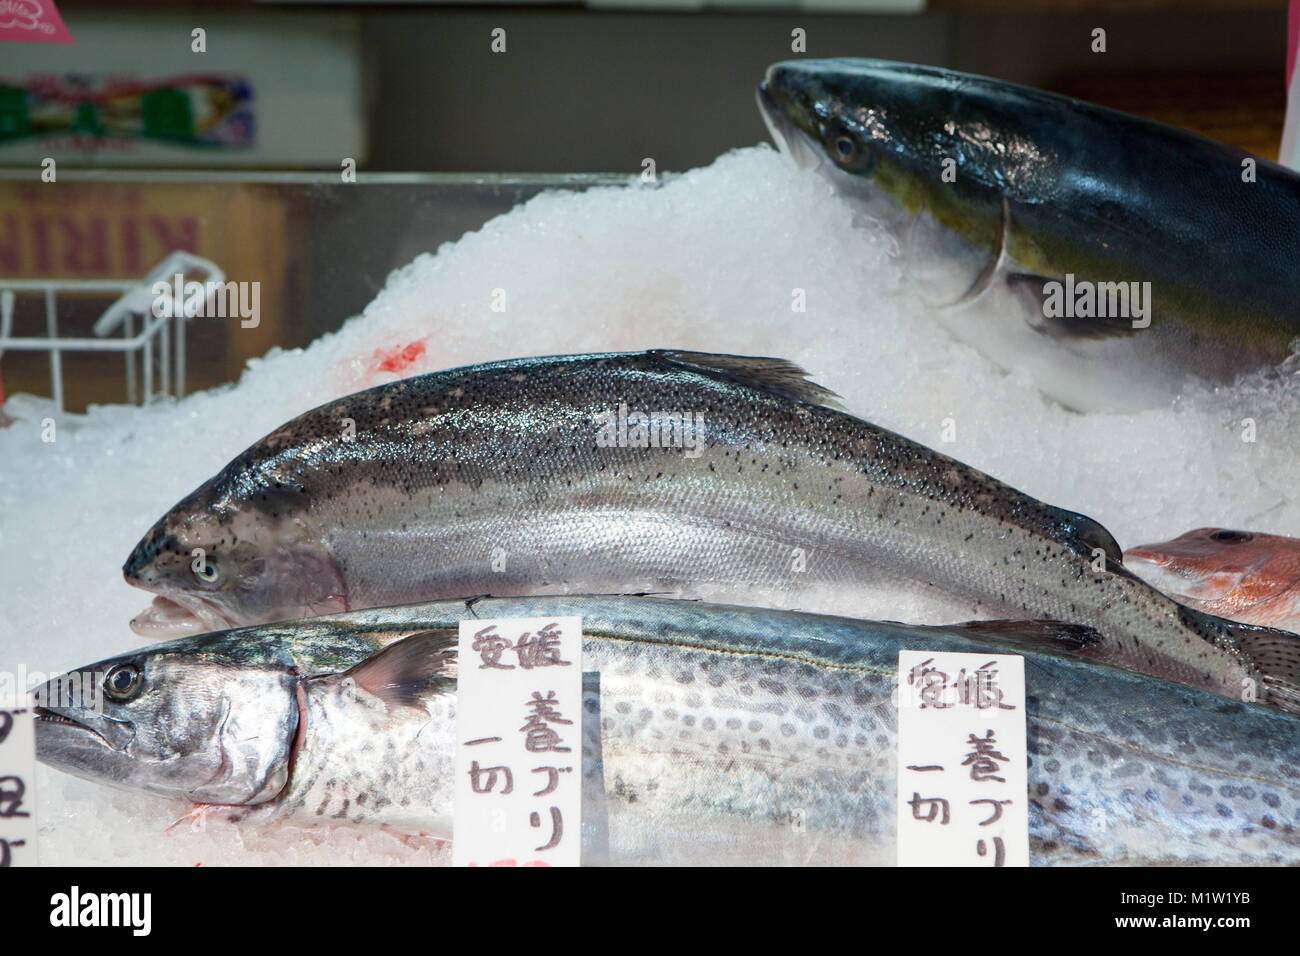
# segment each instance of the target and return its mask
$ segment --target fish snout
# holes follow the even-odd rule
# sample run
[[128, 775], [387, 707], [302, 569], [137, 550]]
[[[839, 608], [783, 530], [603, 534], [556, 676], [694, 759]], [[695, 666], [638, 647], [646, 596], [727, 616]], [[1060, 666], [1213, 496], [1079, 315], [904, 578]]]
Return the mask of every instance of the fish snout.
[[157, 582], [159, 577], [156, 568], [156, 560], [161, 553], [179, 551], [179, 542], [175, 534], [167, 533], [156, 527], [136, 545], [123, 565], [123, 575], [128, 582], [146, 588]]
[[66, 754], [92, 752], [100, 750], [123, 751], [134, 737], [134, 730], [128, 722], [112, 718], [105, 713], [103, 687], [104, 673], [89, 669], [68, 672], [50, 680], [32, 691], [38, 757], [48, 763], [58, 763], [47, 758], [52, 753]]
[[820, 164], [820, 153], [814, 148], [808, 137], [774, 95], [770, 80], [773, 72], [769, 69], [769, 78], [760, 83], [756, 92], [756, 101], [770, 136], [780, 151], [794, 162], [798, 169], [814, 168]]
[[1158, 550], [1157, 546], [1147, 545], [1140, 545], [1125, 550], [1123, 554], [1126, 563], [1132, 561], [1145, 562], [1157, 565], [1164, 565], [1169, 563], [1169, 556]]

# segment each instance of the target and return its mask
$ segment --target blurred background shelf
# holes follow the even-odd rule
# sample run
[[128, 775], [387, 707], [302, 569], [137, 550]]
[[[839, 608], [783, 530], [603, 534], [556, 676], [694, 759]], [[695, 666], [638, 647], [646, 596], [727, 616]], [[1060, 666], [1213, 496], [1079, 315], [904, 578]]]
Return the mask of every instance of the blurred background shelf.
[[[106, 171], [68, 173], [57, 189], [0, 172], [0, 277], [64, 278], [141, 276], [172, 250], [181, 247], [220, 264], [231, 280], [260, 283], [260, 323], [245, 329], [237, 317], [197, 317], [186, 323], [186, 390], [192, 392], [236, 380], [245, 363], [275, 347], [303, 347], [363, 309], [375, 297], [394, 268], [482, 226], [488, 220], [547, 189], [577, 190], [629, 182], [629, 177], [605, 175], [364, 175], [355, 185], [314, 174]], [[79, 413], [91, 403], [126, 402], [129, 397], [120, 356], [82, 352], [63, 355], [64, 406]], [[120, 288], [60, 296], [58, 323], [61, 336], [87, 338], [100, 314], [122, 293]], [[50, 364], [45, 353], [10, 351], [0, 357], [5, 391], [50, 395]], [[43, 335], [46, 327], [45, 299], [30, 293], [13, 302], [13, 336]]]
[[[932, 64], [1060, 91], [1224, 135], [1267, 156], [1276, 154], [1284, 95], [1285, 3], [1041, 2], [936, 0], [920, 12], [823, 13], [789, 3], [747, 4], [733, 11], [711, 4], [701, 12], [507, 4], [496, 6], [413, 4], [59, 4], [77, 45], [0, 44], [0, 79], [18, 88], [39, 78], [70, 83], [153, 82], [211, 74], [242, 79], [249, 89], [254, 145], [205, 148], [140, 135], [81, 137], [74, 143], [47, 136], [0, 142], [0, 165], [29, 167], [43, 155], [82, 165], [335, 169], [345, 156], [374, 171], [637, 171], [647, 155], [662, 169], [686, 169], [709, 162], [723, 151], [767, 138], [751, 97], [766, 65], [791, 56], [791, 30], [806, 30], [808, 56], [867, 56]], [[204, 101], [229, 95], [188, 84], [196, 118], [219, 108]], [[191, 30], [205, 29], [207, 53], [191, 53]], [[1091, 52], [1092, 29], [1107, 31], [1107, 53]], [[494, 29], [505, 30], [506, 53], [491, 51]]]

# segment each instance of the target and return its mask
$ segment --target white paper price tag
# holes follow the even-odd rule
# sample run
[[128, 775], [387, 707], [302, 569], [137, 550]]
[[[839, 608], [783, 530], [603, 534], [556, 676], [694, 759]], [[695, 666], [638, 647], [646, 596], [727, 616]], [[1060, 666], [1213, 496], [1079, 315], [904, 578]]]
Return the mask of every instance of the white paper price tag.
[[898, 865], [903, 866], [1028, 866], [1027, 762], [1023, 657], [1012, 655], [988, 655], [903, 650], [899, 655]]
[[582, 723], [581, 617], [473, 619], [460, 622], [458, 663], [456, 793], [452, 863], [458, 866], [577, 866], [581, 853]]
[[37, 832], [34, 798], [35, 751], [34, 715], [30, 705], [0, 709], [0, 867], [35, 865]]

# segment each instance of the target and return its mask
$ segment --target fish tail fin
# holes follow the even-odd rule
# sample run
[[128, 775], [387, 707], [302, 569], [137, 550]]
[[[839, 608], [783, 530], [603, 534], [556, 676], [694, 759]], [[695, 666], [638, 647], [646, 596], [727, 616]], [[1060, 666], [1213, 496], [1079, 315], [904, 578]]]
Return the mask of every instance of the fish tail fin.
[[[1178, 613], [1188, 627], [1213, 646], [1237, 659], [1244, 669], [1240, 687], [1224, 687], [1218, 692], [1229, 699], [1265, 703], [1288, 713], [1300, 714], [1300, 635], [1273, 628], [1233, 622], [1178, 604]], [[1009, 647], [1079, 658], [1132, 670], [1132, 663], [1120, 657], [1120, 647], [1089, 626], [1053, 620], [987, 620], [967, 622], [953, 627], [975, 640]]]
[[1186, 623], [1214, 645], [1236, 656], [1247, 673], [1241, 680], [1240, 696], [1243, 701], [1257, 700], [1269, 703], [1287, 712], [1300, 714], [1300, 635], [1274, 628], [1231, 621], [1180, 605], [1179, 614]]

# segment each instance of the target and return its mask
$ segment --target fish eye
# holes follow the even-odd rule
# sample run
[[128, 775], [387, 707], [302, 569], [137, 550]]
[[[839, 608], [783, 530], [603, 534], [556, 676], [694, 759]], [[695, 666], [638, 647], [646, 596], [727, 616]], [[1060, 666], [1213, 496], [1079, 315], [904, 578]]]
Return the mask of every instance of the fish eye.
[[1213, 539], [1220, 541], [1247, 542], [1253, 538], [1253, 534], [1246, 532], [1231, 530], [1217, 530], [1209, 536]]
[[220, 575], [216, 564], [211, 558], [206, 559], [202, 568], [193, 572], [196, 578], [205, 583], [215, 583]]
[[823, 147], [835, 164], [843, 169], [860, 174], [868, 172], [874, 165], [875, 155], [852, 131], [837, 125], [832, 125], [823, 131]]
[[104, 679], [104, 692], [112, 699], [118, 701], [126, 701], [133, 697], [140, 689], [142, 685], [142, 675], [138, 667], [132, 664], [118, 664], [110, 669]]

